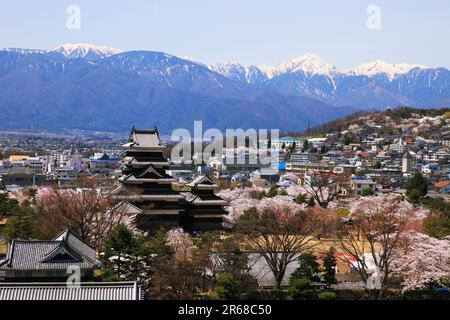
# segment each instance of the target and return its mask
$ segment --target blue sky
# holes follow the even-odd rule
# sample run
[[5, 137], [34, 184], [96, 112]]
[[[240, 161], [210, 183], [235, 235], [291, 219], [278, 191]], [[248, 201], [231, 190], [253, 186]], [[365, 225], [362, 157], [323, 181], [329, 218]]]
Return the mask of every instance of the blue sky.
[[[128, 1], [112, 0], [9, 0], [0, 0], [0, 47], [49, 48], [68, 42], [82, 42], [107, 45], [127, 50], [140, 49], [162, 51], [181, 56], [191, 56], [206, 63], [212, 63], [233, 60], [246, 64], [274, 64], [309, 52], [318, 54], [324, 59], [338, 67], [343, 68], [378, 59], [391, 63], [420, 63], [430, 66], [442, 66], [450, 68], [450, 0], [370, 0], [307, 0], [132, 0]], [[81, 8], [81, 30], [69, 30], [66, 26], [67, 15], [66, 10], [73, 3]], [[369, 30], [366, 25], [368, 16], [366, 12], [368, 5], [377, 5], [381, 11], [381, 30]]]

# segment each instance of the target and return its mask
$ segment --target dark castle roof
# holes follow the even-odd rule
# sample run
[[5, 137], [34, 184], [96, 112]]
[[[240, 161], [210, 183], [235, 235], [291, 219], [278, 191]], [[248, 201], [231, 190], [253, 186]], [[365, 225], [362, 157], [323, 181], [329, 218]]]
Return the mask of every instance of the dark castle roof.
[[156, 128], [152, 130], [138, 130], [133, 127], [131, 132], [127, 143], [123, 145], [124, 147], [135, 148], [160, 148], [165, 146], [160, 143], [159, 133]]

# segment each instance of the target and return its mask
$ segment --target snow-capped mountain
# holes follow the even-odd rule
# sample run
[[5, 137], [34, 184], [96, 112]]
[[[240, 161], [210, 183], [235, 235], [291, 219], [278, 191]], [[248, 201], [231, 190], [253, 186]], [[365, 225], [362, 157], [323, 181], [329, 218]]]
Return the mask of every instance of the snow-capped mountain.
[[387, 76], [391, 80], [403, 74], [407, 73], [414, 68], [424, 69], [426, 68], [424, 65], [416, 64], [415, 65], [402, 63], [400, 64], [389, 64], [380, 60], [372, 62], [363, 64], [354, 68], [342, 72], [347, 75], [354, 75], [358, 76], [361, 75], [365, 76], [372, 77], [376, 75], [383, 74]]
[[309, 53], [302, 56], [289, 60], [283, 62], [275, 66], [260, 66], [260, 68], [267, 76], [270, 79], [283, 74], [289, 73], [304, 72], [307, 76], [320, 75], [326, 75], [330, 76], [336, 73], [336, 68], [330, 64], [320, 58], [318, 55]]
[[106, 46], [101, 46], [89, 44], [81, 43], [69, 43], [60, 45], [52, 49], [47, 50], [37, 49], [6, 48], [2, 50], [8, 52], [13, 52], [21, 54], [36, 54], [61, 55], [65, 58], [72, 59], [81, 58], [93, 61], [109, 57], [122, 52], [122, 50]]
[[144, 51], [122, 51], [112, 48], [82, 44], [60, 45], [52, 50], [10, 49], [0, 50], [0, 128], [49, 128], [53, 129], [68, 128], [112, 130], [126, 130], [130, 125], [151, 126], [159, 121], [161, 129], [169, 133], [171, 129], [191, 125], [194, 120], [204, 120], [205, 126], [224, 128], [279, 128], [283, 130], [300, 130], [310, 124], [316, 125], [362, 109], [377, 109], [402, 105], [425, 107], [444, 107], [450, 105], [450, 71], [444, 68], [427, 68], [422, 65], [390, 64], [380, 61], [365, 64], [345, 70], [340, 70], [316, 55], [309, 54], [271, 66], [244, 66], [236, 62], [232, 62], [207, 66], [191, 58], [182, 58], [162, 52]]
[[[449, 71], [443, 68], [437, 69], [428, 69], [422, 64], [390, 64], [380, 60], [363, 64], [353, 68], [341, 70], [314, 54], [305, 54], [305, 55], [286, 61], [274, 66], [242, 66], [237, 62], [221, 64], [210, 66], [210, 69], [232, 79], [256, 85], [287, 96], [305, 96], [317, 99], [336, 105], [349, 105], [364, 108], [380, 108], [388, 106], [405, 105], [416, 105], [420, 103], [422, 107], [426, 101], [418, 98], [414, 91], [406, 88], [420, 88], [428, 86], [428, 90], [435, 92], [431, 94], [424, 93], [430, 106], [440, 105], [450, 97], [450, 93], [447, 89], [448, 85], [446, 78]], [[253, 70], [254, 75], [262, 73], [257, 82], [248, 76], [248, 70]], [[434, 88], [440, 88], [437, 92]]]
[[59, 52], [48, 52], [30, 54], [0, 50], [0, 128], [32, 128], [59, 130], [65, 128], [113, 131], [127, 131], [131, 126], [150, 127], [157, 124], [161, 132], [169, 133], [175, 128], [191, 129], [195, 120], [202, 120], [205, 128], [280, 128], [284, 130], [301, 130], [309, 124], [316, 125], [358, 110], [352, 107], [335, 107], [314, 99], [302, 97], [287, 97], [247, 83], [231, 79], [211, 70], [204, 65], [161, 52], [141, 51], [131, 51], [93, 60], [84, 55], [77, 59], [67, 58]]
[[[249, 70], [253, 71], [258, 70], [264, 75], [267, 80], [286, 74], [293, 73], [303, 73], [308, 77], [319, 75], [335, 78], [346, 76], [366, 76], [371, 77], [382, 74], [386, 75], [391, 80], [397, 77], [408, 72], [414, 68], [425, 69], [426, 67], [420, 64], [407, 64], [403, 63], [397, 64], [390, 64], [380, 60], [362, 64], [356, 67], [348, 69], [340, 70], [329, 63], [325, 61], [315, 54], [308, 53], [293, 59], [285, 61], [277, 65], [272, 66], [264, 65], [256, 66], [252, 65], [248, 66], [243, 66], [237, 62], [227, 62], [208, 66], [213, 70], [225, 76], [234, 78], [238, 74], [249, 74]], [[250, 83], [250, 77], [239, 77], [240, 80], [245, 80]]]
[[122, 50], [106, 46], [100, 46], [88, 44], [80, 43], [73, 44], [64, 44], [60, 45], [53, 49], [46, 51], [51, 52], [59, 53], [70, 59], [77, 58], [84, 58], [90, 60], [96, 60], [108, 57], [122, 52]]
[[222, 64], [208, 65], [209, 69], [231, 79], [252, 84], [261, 84], [265, 82], [268, 78], [264, 71], [259, 68], [255, 66], [244, 66], [236, 62], [227, 62]]
[[244, 66], [237, 62], [228, 62], [211, 65], [208, 67], [212, 70], [232, 79], [254, 84], [260, 84], [271, 79], [285, 74], [302, 72], [307, 77], [311, 77], [315, 75], [325, 75], [330, 76], [334, 75], [337, 71], [335, 67], [321, 59], [318, 55], [312, 54], [305, 54], [305, 55], [286, 61], [274, 66], [263, 65], [257, 66], [254, 65]]
[[17, 53], [25, 55], [30, 54], [42, 54], [48, 51], [46, 50], [34, 49], [30, 49], [12, 48], [6, 48], [2, 51]]

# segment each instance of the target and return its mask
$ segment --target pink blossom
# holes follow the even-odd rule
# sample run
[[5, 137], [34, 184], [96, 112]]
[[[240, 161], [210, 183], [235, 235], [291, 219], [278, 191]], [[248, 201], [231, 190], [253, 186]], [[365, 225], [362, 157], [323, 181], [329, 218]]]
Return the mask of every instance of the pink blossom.
[[166, 233], [167, 243], [170, 247], [172, 247], [175, 253], [175, 257], [181, 260], [181, 259], [185, 260], [189, 257], [194, 246], [193, 242], [189, 234], [185, 232], [182, 228], [178, 227], [179, 228], [174, 228], [170, 230]]
[[407, 236], [408, 241], [405, 247], [398, 251], [392, 264], [392, 268], [394, 272], [402, 277], [402, 283], [403, 291], [413, 290], [426, 288], [429, 284], [435, 284], [442, 285], [445, 281], [449, 279], [450, 273], [450, 239], [440, 240], [418, 232], [410, 231]]

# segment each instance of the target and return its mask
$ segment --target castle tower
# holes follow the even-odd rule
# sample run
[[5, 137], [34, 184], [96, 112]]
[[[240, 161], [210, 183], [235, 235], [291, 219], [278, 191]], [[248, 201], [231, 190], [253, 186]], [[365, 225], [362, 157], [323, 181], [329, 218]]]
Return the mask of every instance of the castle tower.
[[179, 226], [179, 220], [180, 216], [185, 210], [181, 203], [183, 196], [172, 189], [172, 183], [178, 181], [165, 173], [170, 164], [163, 156], [163, 151], [166, 146], [161, 143], [157, 129], [151, 130], [138, 130], [133, 128], [127, 143], [122, 146], [126, 149], [125, 157], [122, 161], [122, 175], [119, 179], [121, 186], [117, 193], [120, 196], [128, 203], [127, 213], [136, 215], [136, 224], [138, 228], [145, 230], [154, 230], [163, 227], [169, 229], [173, 227]]
[[166, 146], [161, 143], [157, 129], [149, 130], [138, 130], [133, 127], [127, 143], [123, 145], [126, 151], [125, 156], [121, 163], [122, 167], [122, 174], [118, 181], [122, 184], [116, 191], [116, 195], [125, 205], [126, 215], [136, 217], [134, 223], [137, 228], [146, 231], [153, 231], [161, 228], [168, 229], [175, 227], [182, 227], [187, 231], [201, 231], [222, 229], [223, 215], [227, 214], [224, 209], [225, 201], [213, 193], [217, 186], [207, 177], [203, 175], [198, 175], [185, 186], [191, 191], [179, 192], [174, 190], [171, 185], [178, 180], [166, 173], [170, 164], [163, 156], [163, 151]]
[[190, 191], [182, 192], [187, 203], [186, 207], [185, 224], [188, 229], [197, 230], [216, 230], [222, 228], [223, 218], [227, 213], [224, 208], [227, 202], [215, 194], [215, 190], [219, 187], [210, 178], [203, 174], [199, 174], [192, 179], [186, 186], [190, 188]]

